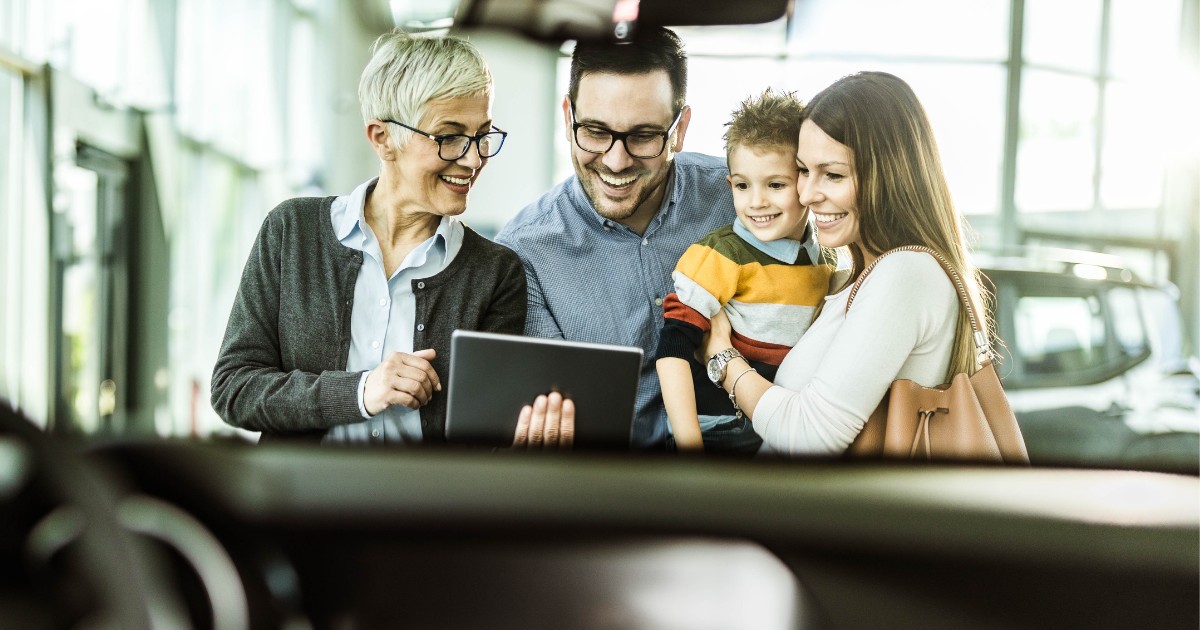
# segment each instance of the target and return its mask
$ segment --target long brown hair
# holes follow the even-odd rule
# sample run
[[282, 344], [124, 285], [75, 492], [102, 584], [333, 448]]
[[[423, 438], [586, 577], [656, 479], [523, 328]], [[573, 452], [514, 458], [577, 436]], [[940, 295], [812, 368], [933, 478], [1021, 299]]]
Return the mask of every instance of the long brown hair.
[[[861, 248], [858, 242], [849, 246], [856, 278], [863, 268], [865, 250], [874, 257], [899, 246], [922, 245], [939, 252], [961, 276], [989, 339], [994, 339], [994, 327], [990, 313], [991, 294], [982, 286], [980, 273], [969, 261], [962, 220], [952, 201], [932, 130], [925, 111], [909, 85], [894, 75], [881, 72], [860, 72], [840, 79], [816, 95], [805, 107], [801, 120], [811, 120], [828, 136], [851, 149], [857, 189], [857, 206]], [[966, 311], [960, 310], [947, 379], [957, 372], [975, 372], [977, 351]]]

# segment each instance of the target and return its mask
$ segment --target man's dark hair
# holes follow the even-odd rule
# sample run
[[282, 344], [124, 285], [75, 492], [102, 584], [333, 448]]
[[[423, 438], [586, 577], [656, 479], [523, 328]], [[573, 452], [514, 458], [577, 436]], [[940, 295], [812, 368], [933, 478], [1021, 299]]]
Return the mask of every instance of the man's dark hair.
[[673, 31], [662, 27], [641, 28], [632, 41], [625, 43], [616, 43], [604, 41], [580, 42], [576, 44], [572, 57], [568, 96], [573, 104], [576, 100], [581, 78], [588, 73], [643, 74], [661, 70], [666, 71], [671, 82], [673, 98], [673, 108], [676, 113], [682, 109], [686, 102], [687, 74], [687, 58], [680, 39]]

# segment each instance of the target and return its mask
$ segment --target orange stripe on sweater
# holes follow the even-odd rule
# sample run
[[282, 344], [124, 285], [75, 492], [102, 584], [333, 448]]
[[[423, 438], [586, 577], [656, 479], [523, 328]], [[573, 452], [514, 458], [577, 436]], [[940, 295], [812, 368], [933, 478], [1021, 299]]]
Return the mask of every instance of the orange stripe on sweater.
[[733, 347], [739, 351], [747, 360], [757, 361], [775, 366], [779, 366], [791, 348], [787, 346], [759, 341], [750, 338], [733, 331], [731, 340]]
[[694, 309], [680, 301], [677, 294], [672, 291], [663, 301], [664, 317], [690, 324], [706, 332], [710, 329], [710, 320]]

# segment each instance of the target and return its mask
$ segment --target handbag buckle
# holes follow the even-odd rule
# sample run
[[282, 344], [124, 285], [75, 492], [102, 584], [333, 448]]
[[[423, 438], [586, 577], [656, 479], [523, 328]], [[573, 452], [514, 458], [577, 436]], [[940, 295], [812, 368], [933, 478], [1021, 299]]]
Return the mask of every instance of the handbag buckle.
[[982, 367], [985, 363], [990, 361], [993, 357], [991, 350], [990, 342], [985, 331], [974, 331], [973, 336], [977, 351], [976, 368]]

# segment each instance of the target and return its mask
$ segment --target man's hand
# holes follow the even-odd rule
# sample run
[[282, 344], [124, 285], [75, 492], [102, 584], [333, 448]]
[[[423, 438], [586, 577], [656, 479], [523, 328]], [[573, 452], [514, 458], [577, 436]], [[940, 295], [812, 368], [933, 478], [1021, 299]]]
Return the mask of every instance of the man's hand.
[[559, 392], [553, 392], [548, 395], [539, 395], [532, 406], [526, 404], [520, 412], [513, 442], [513, 449], [545, 450], [573, 448], [575, 408], [572, 400], [563, 398]]
[[429, 362], [437, 355], [434, 349], [426, 349], [409, 354], [397, 352], [393, 353], [368, 374], [365, 385], [363, 400], [367, 412], [373, 416], [393, 405], [399, 404], [411, 409], [417, 409], [428, 403], [434, 392], [442, 389], [440, 379]]

